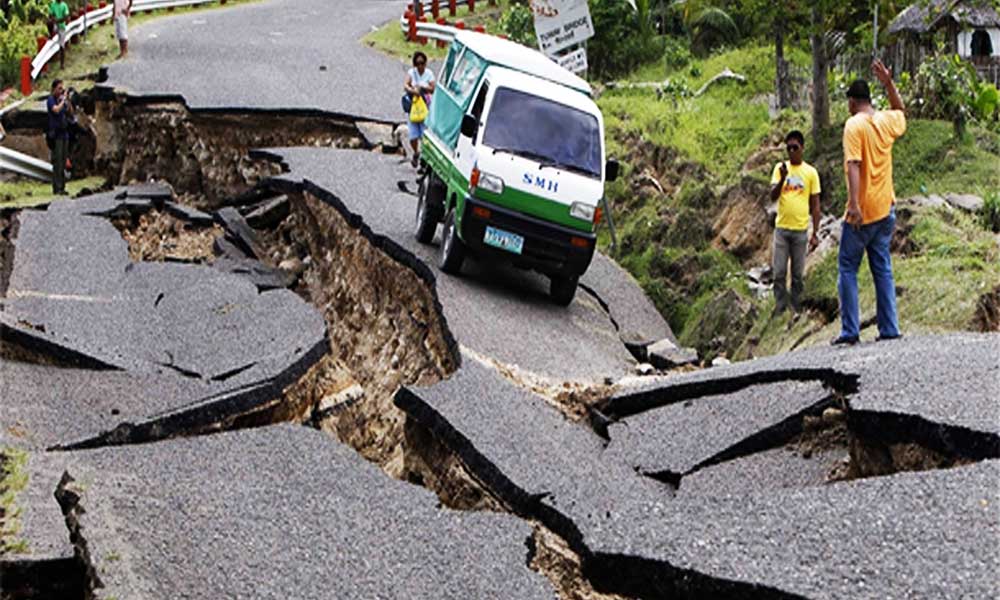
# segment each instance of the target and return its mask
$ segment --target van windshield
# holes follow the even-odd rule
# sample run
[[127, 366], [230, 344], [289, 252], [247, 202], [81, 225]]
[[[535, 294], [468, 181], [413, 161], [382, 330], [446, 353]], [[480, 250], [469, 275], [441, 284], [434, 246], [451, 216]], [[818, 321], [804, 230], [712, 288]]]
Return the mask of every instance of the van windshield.
[[537, 160], [545, 165], [574, 171], [597, 178], [601, 177], [601, 141], [598, 120], [594, 115], [544, 98], [508, 88], [498, 88], [495, 94], [487, 120], [483, 143], [496, 151], [503, 151]]

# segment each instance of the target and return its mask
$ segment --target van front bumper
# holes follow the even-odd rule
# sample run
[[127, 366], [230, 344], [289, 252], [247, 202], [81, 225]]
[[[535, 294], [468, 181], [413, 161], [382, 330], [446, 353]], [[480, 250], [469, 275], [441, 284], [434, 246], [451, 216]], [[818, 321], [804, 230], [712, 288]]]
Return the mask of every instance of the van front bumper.
[[[540, 220], [467, 195], [462, 218], [460, 234], [464, 244], [478, 254], [506, 261], [522, 267], [533, 269], [548, 275], [579, 277], [587, 270], [594, 254], [596, 243], [596, 235]], [[487, 225], [523, 237], [524, 241], [521, 254], [517, 254], [488, 245], [484, 241]], [[475, 208], [485, 209], [490, 216], [484, 218]]]

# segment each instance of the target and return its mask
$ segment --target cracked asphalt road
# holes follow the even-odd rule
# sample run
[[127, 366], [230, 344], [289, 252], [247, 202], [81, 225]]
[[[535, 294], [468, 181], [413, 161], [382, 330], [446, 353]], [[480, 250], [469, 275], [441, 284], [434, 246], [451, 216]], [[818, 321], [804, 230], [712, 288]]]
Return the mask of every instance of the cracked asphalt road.
[[599, 381], [605, 377], [617, 378], [630, 371], [635, 361], [624, 345], [612, 319], [623, 329], [642, 331], [654, 340], [672, 336], [671, 330], [630, 275], [601, 254], [595, 256], [594, 264], [580, 282], [597, 291], [611, 290], [607, 295], [615, 301], [611, 316], [593, 296], [580, 288], [570, 308], [556, 306], [548, 298], [548, 279], [532, 272], [468, 261], [460, 278], [441, 273], [436, 266], [440, 231], [433, 245], [418, 244], [411, 231], [417, 198], [398, 189], [397, 181], [412, 183], [413, 170], [398, 157], [359, 151], [304, 148], [268, 149], [289, 165], [290, 172], [278, 178], [294, 185], [306, 181], [335, 196], [376, 235], [387, 238], [428, 266], [435, 273], [437, 290], [449, 326], [459, 343], [489, 358], [558, 380]]

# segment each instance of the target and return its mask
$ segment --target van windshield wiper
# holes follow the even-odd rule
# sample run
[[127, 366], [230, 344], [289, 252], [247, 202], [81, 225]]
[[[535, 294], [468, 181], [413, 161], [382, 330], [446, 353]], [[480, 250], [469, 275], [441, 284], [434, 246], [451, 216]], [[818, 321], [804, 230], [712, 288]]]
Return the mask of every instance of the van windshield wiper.
[[493, 148], [493, 154], [501, 152], [535, 160], [541, 162], [545, 162], [551, 160], [547, 157], [527, 150], [508, 148]]
[[574, 172], [591, 177], [599, 178], [600, 175], [582, 167], [574, 165], [553, 161], [547, 161], [540, 164], [539, 169], [552, 168], [560, 169]]

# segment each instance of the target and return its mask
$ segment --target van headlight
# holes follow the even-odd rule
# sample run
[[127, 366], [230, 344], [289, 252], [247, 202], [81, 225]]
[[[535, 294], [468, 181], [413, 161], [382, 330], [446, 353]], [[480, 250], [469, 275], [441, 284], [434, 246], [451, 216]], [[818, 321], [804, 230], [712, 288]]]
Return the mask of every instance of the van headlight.
[[574, 202], [570, 208], [570, 216], [589, 222], [593, 222], [596, 207], [595, 206], [580, 202]]
[[502, 194], [504, 190], [504, 182], [500, 177], [484, 173], [481, 173], [478, 183], [476, 187], [491, 193], [498, 195]]

